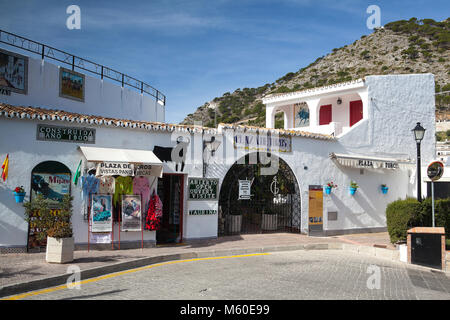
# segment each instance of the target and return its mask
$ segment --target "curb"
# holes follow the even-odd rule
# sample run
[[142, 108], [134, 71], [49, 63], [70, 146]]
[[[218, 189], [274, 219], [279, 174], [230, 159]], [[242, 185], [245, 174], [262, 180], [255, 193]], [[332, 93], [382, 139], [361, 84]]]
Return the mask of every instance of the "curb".
[[[141, 258], [129, 261], [116, 263], [111, 265], [101, 266], [89, 269], [81, 270], [80, 274], [80, 278], [84, 280], [122, 271], [132, 269], [163, 262], [190, 259], [214, 257], [247, 254], [302, 250], [341, 250], [361, 254], [368, 255], [395, 261], [399, 261], [399, 251], [395, 250], [344, 243], [320, 243], [318, 244], [284, 245], [263, 247], [227, 249], [217, 250], [180, 253]], [[65, 284], [70, 274], [61, 275], [12, 284], [0, 287], [0, 298], [56, 286]], [[408, 264], [408, 266], [412, 266], [431, 271], [445, 273], [449, 273], [450, 269], [446, 271], [438, 269], [435, 269]]]

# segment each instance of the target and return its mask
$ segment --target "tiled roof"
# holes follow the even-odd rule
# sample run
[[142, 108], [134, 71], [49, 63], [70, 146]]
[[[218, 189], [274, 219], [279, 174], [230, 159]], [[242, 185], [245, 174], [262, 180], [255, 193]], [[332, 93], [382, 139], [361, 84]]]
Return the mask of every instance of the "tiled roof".
[[[200, 126], [190, 125], [169, 124], [160, 122], [153, 122], [137, 121], [124, 119], [110, 118], [92, 115], [87, 115], [59, 110], [49, 109], [34, 107], [14, 106], [2, 103], [0, 103], [0, 115], [7, 118], [30, 119], [35, 119], [43, 121], [61, 121], [84, 124], [129, 128], [166, 131], [170, 132], [175, 131], [198, 133], [216, 134], [218, 130], [214, 128], [209, 128]], [[219, 127], [227, 129], [233, 129], [241, 131], [253, 132], [276, 133], [284, 135], [330, 140], [335, 138], [330, 135], [318, 134], [293, 130], [274, 129], [249, 126], [226, 124], [220, 123]]]
[[292, 136], [309, 138], [327, 140], [334, 140], [335, 138], [334, 136], [330, 135], [315, 133], [308, 132], [295, 130], [275, 129], [271, 128], [265, 128], [253, 126], [236, 125], [232, 124], [226, 124], [222, 123], [218, 126], [225, 129], [232, 129], [237, 131], [241, 131], [255, 133], [261, 133], [266, 134], [270, 132], [272, 134], [285, 135]]
[[285, 93], [269, 94], [263, 97], [263, 103], [267, 103], [278, 98], [291, 98], [291, 97], [315, 95], [323, 93], [326, 93], [331, 90], [347, 89], [348, 88], [357, 85], [364, 85], [364, 79], [360, 79], [338, 83], [330, 85], [296, 91]]
[[151, 130], [172, 131], [201, 132], [205, 130], [213, 133], [217, 130], [210, 128], [205, 128], [200, 126], [178, 125], [170, 124], [159, 122], [149, 122], [105, 117], [81, 114], [59, 110], [48, 109], [33, 107], [14, 106], [2, 103], [0, 103], [0, 115], [8, 118], [31, 119], [54, 121], [62, 121], [74, 123], [128, 128], [134, 128]]

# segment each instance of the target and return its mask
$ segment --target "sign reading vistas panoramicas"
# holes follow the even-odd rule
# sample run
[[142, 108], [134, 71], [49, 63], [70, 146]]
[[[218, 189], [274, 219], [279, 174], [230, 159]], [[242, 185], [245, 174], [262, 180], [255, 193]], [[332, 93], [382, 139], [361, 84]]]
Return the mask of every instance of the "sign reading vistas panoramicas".
[[91, 144], [95, 144], [95, 129], [90, 128], [70, 127], [53, 126], [51, 125], [37, 124], [37, 140], [48, 141], [76, 142], [80, 143]]
[[203, 178], [188, 178], [189, 190], [189, 200], [217, 200], [217, 191], [219, 179]]

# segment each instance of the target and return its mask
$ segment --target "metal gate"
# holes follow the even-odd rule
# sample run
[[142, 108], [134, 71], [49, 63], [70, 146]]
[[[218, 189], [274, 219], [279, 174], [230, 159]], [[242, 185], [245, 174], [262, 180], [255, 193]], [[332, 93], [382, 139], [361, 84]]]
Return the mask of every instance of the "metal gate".
[[[219, 199], [219, 235], [277, 232], [301, 232], [301, 213], [299, 188], [292, 170], [283, 160], [279, 158], [279, 169], [275, 175], [261, 175], [261, 168], [264, 167], [258, 160], [256, 164], [250, 164], [247, 154], [244, 164], [236, 163], [232, 166], [226, 175], [222, 184]], [[239, 180], [248, 180], [252, 181], [250, 189], [251, 198], [247, 200], [239, 200]]]

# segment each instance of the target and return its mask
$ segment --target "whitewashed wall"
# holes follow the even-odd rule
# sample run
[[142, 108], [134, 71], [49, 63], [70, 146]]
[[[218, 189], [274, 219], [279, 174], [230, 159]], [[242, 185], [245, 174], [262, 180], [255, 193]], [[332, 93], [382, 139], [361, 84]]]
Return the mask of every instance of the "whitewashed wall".
[[[74, 174], [80, 160], [83, 156], [78, 147], [79, 143], [36, 141], [36, 127], [38, 123], [44, 123], [61, 126], [96, 128], [96, 147], [102, 147], [153, 150], [155, 145], [170, 147], [177, 143], [171, 140], [173, 136], [168, 132], [159, 132], [142, 130], [79, 125], [73, 123], [10, 119], [0, 118], [0, 159], [4, 159], [8, 153], [10, 158], [8, 179], [5, 183], [0, 181], [0, 246], [10, 247], [17, 246], [21, 247], [26, 245], [27, 224], [24, 220], [24, 209], [21, 204], [16, 204], [12, 193], [15, 187], [23, 185], [27, 193], [25, 200], [29, 200], [31, 172], [36, 165], [44, 161], [59, 161], [68, 167]], [[81, 193], [80, 185], [76, 186], [72, 183], [72, 189], [74, 212], [72, 220], [76, 243], [87, 243], [87, 221], [83, 220]], [[141, 240], [141, 232], [121, 232], [121, 241]], [[155, 241], [155, 231], [144, 231], [144, 240]], [[116, 241], [118, 237], [118, 227], [116, 226], [114, 233]]]
[[[126, 87], [122, 88], [119, 82], [115, 82], [111, 80], [104, 80], [91, 76], [89, 72], [82, 72], [78, 69], [75, 71], [85, 74], [85, 101], [81, 102], [65, 98], [59, 97], [59, 79], [60, 73], [59, 66], [51, 63], [46, 60], [36, 59], [28, 57], [28, 89], [26, 95], [12, 92], [10, 96], [0, 95], [0, 102], [18, 106], [27, 106], [42, 107], [48, 109], [56, 109], [83, 114], [141, 121], [152, 121], [165, 122], [165, 107], [157, 103], [154, 98], [146, 94], [142, 95], [133, 89]], [[62, 66], [69, 70], [71, 66]]]

